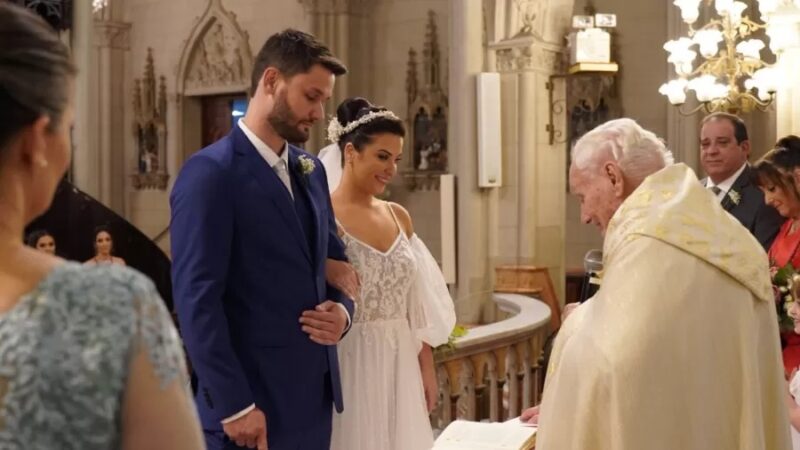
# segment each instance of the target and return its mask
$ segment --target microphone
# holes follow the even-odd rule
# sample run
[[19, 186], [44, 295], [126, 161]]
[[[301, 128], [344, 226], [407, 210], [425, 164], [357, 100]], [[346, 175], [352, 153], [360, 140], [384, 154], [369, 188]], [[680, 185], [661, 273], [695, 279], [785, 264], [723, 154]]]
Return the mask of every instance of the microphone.
[[586, 253], [584, 260], [585, 279], [584, 279], [579, 302], [582, 303], [595, 295], [600, 286], [600, 280], [599, 275], [603, 269], [603, 255], [601, 250], [597, 249], [593, 249]]

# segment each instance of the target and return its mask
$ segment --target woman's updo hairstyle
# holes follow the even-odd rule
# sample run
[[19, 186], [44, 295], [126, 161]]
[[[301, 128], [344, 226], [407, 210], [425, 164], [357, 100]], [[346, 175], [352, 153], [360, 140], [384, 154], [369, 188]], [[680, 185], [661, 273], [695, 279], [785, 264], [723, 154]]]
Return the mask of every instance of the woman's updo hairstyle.
[[[344, 159], [344, 149], [349, 142], [357, 151], [361, 151], [364, 145], [371, 143], [374, 135], [384, 133], [390, 133], [405, 138], [405, 128], [402, 121], [397, 118], [383, 116], [375, 118], [357, 127], [339, 138], [338, 143]], [[360, 97], [348, 98], [337, 107], [337, 119], [341, 127], [345, 128], [351, 123], [373, 112], [388, 111], [386, 108], [373, 105], [366, 99]]]
[[68, 90], [69, 82], [76, 72], [70, 58], [68, 49], [61, 41], [54, 30], [41, 18], [29, 10], [6, 1], [0, 1], [0, 151], [4, 148], [12, 137], [44, 115], [51, 119], [47, 130], [52, 131], [58, 127], [68, 102]]
[[800, 166], [800, 137], [793, 135], [788, 135], [779, 139], [775, 144], [775, 148], [785, 149], [784, 150], [776, 153], [773, 161], [776, 165], [785, 170], [792, 171]]

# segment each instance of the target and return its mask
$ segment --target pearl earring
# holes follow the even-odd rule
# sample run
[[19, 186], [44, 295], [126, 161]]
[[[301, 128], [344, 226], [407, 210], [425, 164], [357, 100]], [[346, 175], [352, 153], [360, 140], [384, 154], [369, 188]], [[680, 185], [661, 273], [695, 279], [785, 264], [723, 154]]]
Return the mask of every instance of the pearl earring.
[[36, 159], [36, 164], [41, 168], [46, 168], [48, 165], [49, 164], [47, 160], [43, 157], [40, 157]]

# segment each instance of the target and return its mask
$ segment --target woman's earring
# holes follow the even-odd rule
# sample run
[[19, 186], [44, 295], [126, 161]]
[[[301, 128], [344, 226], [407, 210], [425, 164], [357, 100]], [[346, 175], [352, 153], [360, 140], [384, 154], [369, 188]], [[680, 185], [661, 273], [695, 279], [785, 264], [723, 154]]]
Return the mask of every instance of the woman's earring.
[[40, 157], [36, 159], [36, 164], [41, 168], [46, 168], [48, 165], [49, 164], [47, 160], [43, 157]]

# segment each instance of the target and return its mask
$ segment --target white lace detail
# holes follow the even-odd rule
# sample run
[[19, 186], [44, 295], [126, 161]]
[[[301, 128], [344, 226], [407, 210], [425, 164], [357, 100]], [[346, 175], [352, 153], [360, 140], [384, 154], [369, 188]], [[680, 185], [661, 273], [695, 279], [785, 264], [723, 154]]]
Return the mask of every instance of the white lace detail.
[[357, 239], [344, 230], [343, 239], [346, 246], [346, 253], [349, 260], [359, 274], [361, 285], [361, 290], [354, 320], [355, 323], [402, 319], [406, 319], [408, 307], [408, 294], [416, 272], [416, 261], [408, 240], [402, 230], [388, 251], [382, 252]]

